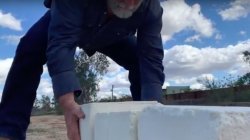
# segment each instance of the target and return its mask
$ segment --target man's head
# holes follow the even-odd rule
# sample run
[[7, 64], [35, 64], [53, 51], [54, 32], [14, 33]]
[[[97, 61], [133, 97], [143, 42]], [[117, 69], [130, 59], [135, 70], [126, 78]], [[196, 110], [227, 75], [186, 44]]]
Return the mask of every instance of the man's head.
[[113, 14], [120, 18], [128, 18], [133, 15], [133, 14], [138, 8], [141, 4], [143, 0], [107, 0], [109, 9], [111, 10]]

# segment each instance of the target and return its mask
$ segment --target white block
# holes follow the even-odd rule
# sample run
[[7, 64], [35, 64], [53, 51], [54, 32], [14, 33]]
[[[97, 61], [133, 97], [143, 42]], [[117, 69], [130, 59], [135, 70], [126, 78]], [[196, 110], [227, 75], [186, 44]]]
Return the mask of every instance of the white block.
[[250, 109], [246, 107], [227, 107], [189, 106], [153, 106], [145, 109], [141, 114], [138, 121], [138, 140], [249, 140], [250, 132]]
[[94, 126], [95, 131], [94, 138], [95, 136], [95, 140], [138, 140], [137, 131], [137, 123], [138, 125], [137, 119], [140, 112], [128, 111], [130, 112], [126, 112], [106, 113], [101, 113], [96, 115], [95, 128]]
[[103, 103], [94, 103], [86, 104], [82, 105], [82, 109], [85, 114], [85, 119], [81, 119], [80, 122], [81, 139], [84, 140], [95, 140], [94, 134], [95, 118], [97, 113], [102, 113], [121, 112], [126, 112], [130, 111], [133, 112], [137, 112], [141, 111], [146, 107], [158, 104], [157, 102], [151, 101], [147, 101], [143, 102], [121, 102]]

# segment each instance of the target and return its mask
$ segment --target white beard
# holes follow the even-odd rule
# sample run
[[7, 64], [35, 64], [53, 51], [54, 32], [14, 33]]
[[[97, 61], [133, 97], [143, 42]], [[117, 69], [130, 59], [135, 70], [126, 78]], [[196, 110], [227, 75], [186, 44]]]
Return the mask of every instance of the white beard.
[[109, 7], [113, 14], [120, 18], [127, 18], [131, 17], [136, 10], [137, 10], [142, 2], [142, 0], [136, 5], [132, 6], [128, 9], [124, 9], [124, 7], [125, 7], [123, 3], [121, 3], [116, 0], [107, 0], [108, 7]]

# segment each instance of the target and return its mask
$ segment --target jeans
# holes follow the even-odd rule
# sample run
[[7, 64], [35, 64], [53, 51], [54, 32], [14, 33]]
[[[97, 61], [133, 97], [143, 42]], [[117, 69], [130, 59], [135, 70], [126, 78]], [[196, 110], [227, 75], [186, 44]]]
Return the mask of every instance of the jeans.
[[[4, 137], [11, 138], [11, 140], [24, 140], [26, 137], [26, 133], [30, 120], [31, 113], [34, 101], [36, 97], [36, 91], [38, 87], [43, 70], [43, 66], [46, 62], [46, 56], [47, 40], [48, 28], [50, 20], [50, 12], [48, 11], [39, 21], [34, 24], [20, 41], [17, 48], [13, 63], [9, 72], [7, 78], [3, 92], [2, 99], [0, 106], [0, 136]], [[131, 36], [119, 41], [110, 46], [98, 50], [98, 51], [108, 56], [120, 65], [129, 71], [129, 80], [131, 84], [130, 89], [132, 94], [133, 100], [139, 101], [140, 100], [147, 100], [149, 95], [141, 95], [141, 91], [140, 70], [139, 63], [137, 55], [136, 37]], [[161, 91], [150, 96], [155, 96], [156, 99], [160, 97]], [[149, 92], [153, 92], [149, 86], [145, 89]]]

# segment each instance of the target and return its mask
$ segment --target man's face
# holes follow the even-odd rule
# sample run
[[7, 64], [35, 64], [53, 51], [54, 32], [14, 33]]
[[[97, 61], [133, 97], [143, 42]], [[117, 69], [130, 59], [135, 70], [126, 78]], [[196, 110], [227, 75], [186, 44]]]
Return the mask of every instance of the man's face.
[[121, 18], [128, 18], [137, 10], [140, 5], [142, 1], [143, 0], [108, 0], [108, 5], [110, 9], [113, 13], [114, 14], [118, 17]]

